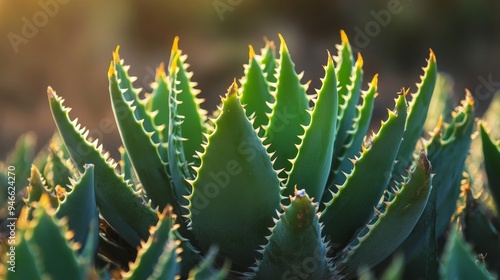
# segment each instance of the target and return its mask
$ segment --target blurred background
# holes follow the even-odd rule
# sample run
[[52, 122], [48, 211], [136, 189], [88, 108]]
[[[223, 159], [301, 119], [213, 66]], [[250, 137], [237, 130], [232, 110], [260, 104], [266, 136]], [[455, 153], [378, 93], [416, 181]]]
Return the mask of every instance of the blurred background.
[[[202, 106], [209, 111], [214, 110], [234, 77], [240, 78], [248, 58], [248, 43], [258, 49], [264, 46], [263, 36], [275, 41], [279, 32], [285, 37], [298, 72], [305, 71], [303, 82], [311, 80], [310, 92], [320, 86], [319, 79], [324, 75], [322, 65], [326, 64], [326, 50], [336, 53], [335, 46], [340, 42], [339, 29], [345, 30], [354, 49], [363, 53], [365, 74], [363, 90], [375, 73], [379, 73], [379, 92], [374, 121], [386, 117], [385, 107], [393, 107], [392, 101], [401, 87], [410, 87], [414, 91], [431, 47], [437, 56], [439, 70], [450, 74], [455, 80], [455, 94], [459, 100], [463, 97], [465, 88], [471, 89], [480, 113], [485, 110], [494, 92], [500, 88], [500, 1], [486, 0], [427, 0], [337, 1], [192, 0], [186, 1], [152, 0], [147, 1], [129, 0], [86, 1], [68, 0], [0, 0], [0, 160], [4, 159], [18, 136], [27, 131], [37, 132], [39, 147], [45, 145], [56, 129], [51, 116], [45, 91], [49, 85], [66, 99], [65, 105], [73, 108], [70, 117], [76, 118], [89, 129], [97, 129], [103, 120], [113, 120], [108, 94], [107, 73], [112, 51], [121, 44], [121, 57], [132, 66], [130, 73], [139, 77], [135, 85], [147, 89], [154, 78], [154, 71], [161, 61], [167, 62], [174, 36], [180, 35], [180, 46], [186, 54], [202, 97], [208, 99]], [[115, 154], [119, 143], [118, 131], [114, 129], [103, 134], [101, 140], [107, 149]]]

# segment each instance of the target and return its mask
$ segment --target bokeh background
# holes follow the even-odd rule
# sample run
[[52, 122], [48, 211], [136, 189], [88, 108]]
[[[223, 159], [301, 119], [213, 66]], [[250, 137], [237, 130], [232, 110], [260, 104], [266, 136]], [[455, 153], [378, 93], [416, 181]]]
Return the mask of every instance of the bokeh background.
[[[121, 57], [132, 66], [130, 73], [139, 77], [135, 85], [147, 89], [154, 78], [154, 69], [163, 61], [167, 61], [174, 36], [180, 35], [180, 46], [187, 55], [199, 89], [207, 100], [203, 108], [213, 111], [234, 77], [239, 78], [243, 75], [243, 65], [248, 59], [248, 43], [258, 49], [264, 46], [263, 37], [276, 41], [278, 32], [284, 35], [298, 71], [305, 71], [303, 82], [312, 81], [310, 91], [320, 86], [319, 78], [323, 76], [322, 65], [326, 63], [326, 49], [336, 53], [335, 46], [340, 40], [339, 29], [345, 30], [355, 50], [362, 52], [365, 63], [364, 89], [375, 73], [379, 73], [379, 92], [374, 121], [385, 117], [385, 107], [392, 107], [392, 100], [401, 87], [410, 87], [414, 90], [431, 47], [437, 55], [439, 70], [451, 74], [455, 81], [455, 93], [458, 99], [463, 97], [465, 88], [469, 88], [475, 97], [479, 112], [483, 112], [494, 93], [500, 86], [500, 1], [486, 0], [385, 0], [377, 1], [191, 0], [187, 1], [155, 0], [142, 1], [134, 0], [79, 1], [75, 0], [0, 0], [0, 160], [4, 159], [18, 136], [27, 131], [37, 132], [39, 147], [45, 144], [56, 129], [51, 117], [45, 90], [49, 84], [66, 99], [65, 105], [73, 108], [71, 118], [78, 117], [82, 124], [91, 129], [98, 128], [101, 121], [113, 118], [108, 95], [107, 72], [112, 52], [117, 45], [121, 45]], [[102, 134], [103, 145], [113, 153], [119, 144], [117, 129]]]

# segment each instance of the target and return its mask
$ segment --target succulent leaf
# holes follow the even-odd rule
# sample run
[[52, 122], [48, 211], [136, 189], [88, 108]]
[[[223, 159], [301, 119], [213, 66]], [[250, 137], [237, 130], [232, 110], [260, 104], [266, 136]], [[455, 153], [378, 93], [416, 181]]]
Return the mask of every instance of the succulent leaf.
[[178, 246], [179, 244], [172, 239], [165, 244], [162, 254], [159, 256], [158, 261], [151, 276], [146, 279], [151, 280], [173, 280], [178, 279], [178, 274], [180, 271], [180, 259], [178, 256], [181, 250]]
[[321, 234], [320, 225], [318, 221], [317, 210], [317, 204], [313, 202], [304, 189], [299, 190], [295, 189], [295, 195], [290, 198], [291, 202], [280, 216], [272, 230], [271, 234], [268, 238], [269, 242], [263, 249], [263, 259], [258, 262], [256, 274], [254, 279], [325, 279], [329, 272], [329, 266], [326, 254], [327, 249]]
[[464, 162], [470, 146], [472, 133], [474, 125], [474, 102], [470, 93], [467, 91], [465, 99], [462, 101], [462, 105], [456, 108], [451, 122], [442, 130], [442, 123], [439, 123], [432, 137], [426, 145], [426, 149], [434, 171], [436, 175], [433, 181], [437, 189], [436, 206], [436, 210], [438, 214], [437, 225], [437, 237], [439, 237], [445, 230], [449, 223], [450, 219], [456, 208], [456, 202], [460, 192], [460, 183], [464, 166]]
[[408, 112], [407, 123], [402, 142], [396, 158], [397, 161], [393, 170], [392, 175], [393, 182], [389, 185], [392, 187], [394, 182], [399, 182], [406, 171], [412, 160], [416, 145], [422, 134], [428, 111], [429, 106], [436, 82], [437, 76], [437, 72], [436, 57], [431, 49], [429, 57], [427, 61], [427, 66], [423, 68], [424, 74], [421, 78], [421, 82], [417, 86], [417, 92], [412, 95], [412, 100], [409, 104]]
[[49, 189], [53, 189], [58, 185], [65, 188], [67, 192], [71, 190], [67, 187], [70, 183], [69, 177], [73, 177], [73, 171], [74, 167], [69, 164], [63, 157], [62, 153], [55, 144], [56, 143], [51, 143], [50, 148], [50, 152], [47, 158], [46, 164], [43, 170], [44, 178], [46, 179], [47, 185]]
[[[183, 144], [184, 153], [185, 157], [188, 162], [195, 162], [195, 165], [198, 165], [199, 160], [196, 156], [196, 151], [201, 152], [202, 150], [203, 135], [206, 131], [204, 123], [206, 119], [206, 111], [199, 108], [203, 100], [196, 97], [201, 91], [195, 88], [196, 84], [190, 80], [194, 73], [188, 71], [189, 64], [186, 63], [187, 55], [182, 55], [182, 51], [178, 47], [178, 37], [176, 37], [172, 46], [170, 68], [168, 69], [177, 69], [175, 87], [178, 92], [176, 98], [180, 101], [177, 105], [177, 115], [184, 117], [180, 125], [181, 127], [182, 137], [187, 140]], [[171, 67], [175, 60], [176, 67]], [[173, 76], [172, 72], [169, 76]]]
[[489, 186], [489, 189], [491, 193], [496, 206], [497, 211], [500, 212], [498, 209], [500, 209], [500, 176], [499, 172], [500, 164], [500, 147], [497, 142], [495, 142], [486, 130], [485, 123], [480, 121], [479, 127], [482, 143], [485, 168]]
[[450, 235], [445, 248], [442, 259], [444, 260], [440, 272], [441, 279], [494, 279], [487, 271], [483, 264], [478, 264], [470, 247], [465, 241], [459, 231], [457, 224], [454, 224], [451, 228]]
[[310, 115], [307, 110], [309, 109], [308, 99], [306, 93], [306, 87], [299, 82], [302, 75], [298, 75], [294, 70], [294, 66], [284, 39], [280, 34], [280, 53], [279, 66], [277, 70], [277, 81], [276, 90], [273, 94], [276, 100], [273, 105], [272, 112], [269, 118], [269, 124], [265, 128], [266, 144], [270, 144], [268, 151], [275, 152], [273, 159], [275, 159], [274, 167], [278, 170], [283, 168], [288, 171], [291, 169], [292, 165], [289, 160], [295, 158], [298, 152], [296, 145], [300, 143], [299, 136], [304, 134], [303, 125], [309, 124], [310, 120]]
[[[182, 91], [175, 86], [178, 84], [177, 79], [180, 70], [177, 64], [178, 59], [174, 57], [174, 63], [172, 63], [170, 92], [169, 95], [169, 111], [168, 144], [169, 148], [168, 157], [169, 165], [168, 163], [169, 173], [173, 183], [175, 195], [179, 205], [185, 206], [189, 203], [186, 198], [191, 192], [190, 187], [186, 180], [192, 180], [194, 176], [193, 172], [189, 168], [185, 153], [184, 145], [187, 141], [182, 136], [183, 123], [186, 118], [178, 113], [178, 109], [182, 102], [179, 98]], [[187, 214], [186, 208], [179, 209], [179, 213], [183, 215]], [[177, 56], [181, 54], [178, 52]]]
[[[145, 131], [150, 132], [157, 132], [151, 117], [146, 110], [147, 105], [145, 101], [140, 99], [139, 94], [142, 89], [134, 88], [133, 83], [137, 78], [129, 76], [128, 71], [130, 67], [125, 65], [123, 60], [120, 59], [119, 52], [120, 47], [118, 45], [116, 49], [113, 53], [113, 62], [112, 62], [114, 69], [113, 73], [116, 77], [118, 84], [118, 88], [123, 90], [122, 94], [124, 99], [127, 103], [131, 103], [128, 105], [136, 109], [132, 112], [136, 120], [143, 120], [142, 126], [143, 126]], [[154, 143], [160, 143], [159, 133], [154, 133], [150, 136]], [[126, 107], [118, 109], [125, 110], [118, 113], [127, 114]], [[111, 75], [111, 68], [107, 75], [109, 79]]]
[[[431, 166], [424, 152], [422, 152], [411, 173], [410, 177], [402, 184], [397, 184], [398, 189], [395, 192], [395, 196], [389, 201], [385, 201], [384, 210], [376, 214], [372, 220], [351, 243], [337, 258], [334, 268], [334, 274], [344, 276], [348, 278], [357, 273], [360, 268], [364, 268], [369, 269], [381, 261], [395, 250], [407, 237], [417, 222], [425, 207], [431, 191]], [[389, 239], [387, 233], [392, 233]]]
[[337, 82], [332, 57], [328, 53], [328, 62], [325, 68], [325, 75], [321, 89], [318, 92], [318, 98], [311, 116], [311, 123], [305, 128], [305, 132], [301, 143], [298, 147], [298, 153], [293, 162], [293, 166], [288, 177], [283, 195], [291, 195], [295, 187], [303, 189], [317, 202], [321, 201], [327, 179], [330, 172], [336, 131], [338, 99], [337, 92]]
[[223, 280], [227, 277], [229, 269], [229, 264], [227, 261], [221, 270], [214, 270], [212, 267], [215, 261], [218, 249], [214, 247], [212, 247], [207, 254], [205, 259], [199, 264], [199, 266], [192, 270], [189, 275], [189, 280]]
[[[85, 170], [80, 179], [72, 184], [72, 190], [65, 197], [57, 209], [56, 214], [59, 219], [66, 217], [68, 221], [68, 227], [74, 234], [73, 241], [77, 242], [81, 245], [81, 249], [86, 248], [86, 242], [89, 238], [89, 235], [94, 235], [93, 240], [97, 240], [98, 228], [98, 217], [94, 186], [94, 167], [91, 163], [84, 166]], [[97, 248], [97, 244], [95, 241], [94, 248], [90, 250], [96, 252]]]
[[354, 164], [354, 168], [338, 191], [327, 204], [325, 210], [321, 213], [320, 221], [325, 225], [323, 232], [327, 237], [330, 236], [332, 243], [332, 249], [337, 252], [346, 245], [357, 229], [361, 227], [368, 221], [373, 210], [382, 195], [385, 188], [389, 180], [395, 157], [401, 141], [406, 119], [406, 103], [405, 94], [401, 94], [396, 101], [396, 106], [395, 111], [388, 111], [389, 117], [387, 121], [382, 123], [380, 130], [372, 139], [371, 147], [362, 149], [364, 150], [358, 160]]
[[500, 274], [500, 236], [499, 219], [479, 200], [474, 197], [469, 183], [464, 187], [464, 193], [466, 201], [466, 206], [463, 212], [463, 233], [465, 238], [473, 247], [474, 251], [484, 257], [484, 261], [488, 266], [489, 269], [493, 270], [498, 274]]
[[265, 39], [265, 44], [266, 42], [265, 48], [262, 49], [261, 56], [260, 61], [259, 59], [260, 64], [264, 66], [263, 71], [265, 74], [267, 80], [270, 85], [271, 89], [274, 89], [273, 84], [274, 86], [277, 81], [276, 76], [276, 47], [273, 41], [268, 41], [270, 40]]
[[253, 126], [255, 129], [267, 125], [269, 121], [268, 115], [271, 113], [271, 109], [268, 105], [274, 101], [270, 91], [269, 83], [266, 79], [264, 72], [256, 57], [252, 46], [250, 44], [249, 49], [249, 63], [245, 67], [245, 75], [242, 80], [241, 99], [241, 103], [244, 104], [247, 117], [255, 115], [255, 119], [253, 121]]
[[[118, 64], [111, 65], [108, 73], [110, 94], [114, 114], [123, 144], [134, 168], [136, 174], [154, 207], [159, 206], [161, 211], [168, 204], [175, 205], [176, 201], [171, 184], [165, 169], [165, 164], [162, 162], [158, 148], [160, 146], [153, 141], [152, 135], [157, 133], [147, 131], [144, 125], [145, 123], [144, 119], [137, 119], [134, 113], [137, 109], [132, 102], [127, 102], [120, 86], [116, 69], [120, 67]], [[146, 119], [150, 115], [145, 115]]]
[[221, 113], [215, 121], [216, 129], [208, 138], [208, 143], [204, 152], [201, 156], [201, 165], [197, 171], [197, 177], [192, 183], [193, 191], [189, 198], [190, 202], [189, 208], [193, 232], [202, 249], [206, 252], [211, 245], [218, 245], [221, 252], [232, 260], [234, 264], [244, 269], [254, 262], [257, 246], [264, 243], [267, 229], [272, 223], [272, 218], [279, 207], [280, 200], [278, 176], [272, 165], [271, 159], [246, 116], [237, 96], [237, 85], [233, 83], [223, 101]]
[[[152, 93], [148, 96], [146, 108], [150, 113], [150, 115], [154, 115], [153, 120], [154, 123], [157, 128], [161, 128], [160, 131], [160, 139], [162, 143], [166, 143], [168, 139], [169, 114], [169, 107], [168, 98], [170, 90], [170, 85], [167, 79], [168, 79], [165, 72], [164, 64], [162, 62], [159, 67], [156, 69], [155, 82], [153, 85], [153, 89]], [[162, 158], [166, 157], [166, 155], [163, 155]]]
[[[353, 128], [349, 130], [343, 147], [342, 148], [341, 156], [333, 159], [332, 168], [329, 180], [326, 187], [331, 191], [336, 192], [338, 186], [342, 185], [345, 181], [346, 177], [345, 175], [351, 172], [354, 165], [351, 160], [359, 155], [363, 142], [363, 140], [368, 131], [371, 120], [374, 107], [374, 101], [377, 95], [378, 74], [376, 74], [369, 85], [369, 89], [361, 94], [363, 102], [361, 106], [358, 106], [357, 116], [354, 120]], [[322, 201], [329, 201], [331, 198], [331, 193], [325, 190]]]
[[359, 53], [356, 63], [352, 67], [352, 54], [350, 49], [349, 43], [345, 37], [345, 42], [343, 41], [339, 51], [339, 57], [341, 57], [341, 64], [338, 75], [341, 75], [344, 70], [346, 73], [350, 65], [353, 72], [348, 74], [349, 81], [341, 81], [339, 77], [339, 100], [338, 117], [339, 121], [335, 143], [335, 152], [334, 157], [337, 158], [342, 157], [345, 151], [344, 147], [350, 131], [353, 125], [353, 120], [355, 117], [356, 109], [356, 105], [358, 105], [361, 91], [361, 84], [363, 76], [363, 69], [362, 71], [363, 61], [362, 57]]
[[433, 187], [426, 206], [419, 220], [408, 237], [400, 246], [399, 251], [404, 252], [406, 263], [404, 273], [405, 277], [403, 279], [414, 277], [426, 279], [439, 279], [439, 270], [438, 247], [436, 233], [436, 205], [437, 187]]
[[167, 243], [173, 241], [168, 237], [172, 237], [170, 233], [173, 226], [174, 217], [172, 217], [171, 208], [167, 207], [159, 217], [158, 224], [150, 230], [151, 233], [146, 243], [142, 244], [141, 248], [134, 263], [130, 265], [130, 269], [127, 273], [123, 275], [124, 279], [146, 279], [151, 276], [155, 269]]
[[68, 242], [67, 236], [72, 234], [61, 221], [56, 219], [51, 208], [48, 196], [44, 194], [40, 200], [40, 204], [34, 212], [34, 219], [30, 222], [24, 234], [32, 251], [40, 263], [43, 274], [53, 279], [64, 279], [69, 275], [76, 279], [84, 279], [86, 272], [80, 264], [76, 256], [75, 247]]
[[63, 99], [57, 95], [50, 87], [48, 90], [48, 97], [53, 117], [74, 164], [82, 174], [85, 170], [84, 165], [91, 162], [95, 166], [94, 173], [95, 179], [94, 183], [96, 200], [100, 213], [113, 228], [132, 246], [138, 246], [141, 239], [145, 240], [149, 235], [149, 227], [156, 223], [157, 219], [156, 215], [150, 207], [141, 203], [130, 186], [125, 183], [123, 177], [116, 174], [115, 169], [116, 164], [101, 154], [102, 147], [97, 148], [95, 144], [89, 143], [86, 139], [87, 132], [83, 129], [79, 129], [75, 121], [71, 121], [68, 114], [69, 109], [62, 106]]

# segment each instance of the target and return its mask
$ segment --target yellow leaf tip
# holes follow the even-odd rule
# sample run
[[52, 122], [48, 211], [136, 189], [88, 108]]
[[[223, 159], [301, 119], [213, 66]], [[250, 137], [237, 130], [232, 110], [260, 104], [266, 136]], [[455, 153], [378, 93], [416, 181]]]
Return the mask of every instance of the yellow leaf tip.
[[347, 36], [344, 30], [341, 29], [340, 31], [341, 39], [342, 43], [349, 44], [349, 41]]
[[431, 49], [429, 49], [430, 52], [429, 57], [430, 61], [435, 62], [436, 62], [436, 57], [434, 51]]
[[120, 44], [119, 46], [118, 44], [114, 52], [113, 53], [113, 59], [114, 63], [119, 63], [120, 59], [119, 52], [120, 48]]
[[175, 36], [174, 40], [173, 41], [171, 52], [173, 54], [177, 52], [179, 50], [178, 46], [179, 40], [179, 36]]
[[156, 76], [157, 78], [161, 76], [164, 77], [166, 76], [165, 71], [165, 66], [163, 62], [162, 61], [158, 67], [157, 66], [156, 72]]
[[278, 32], [278, 35], [280, 42], [281, 51], [287, 51], [288, 48], [287, 47], [285, 40], [280, 32], [279, 34]]
[[228, 88], [227, 92], [227, 96], [231, 96], [236, 95], [236, 94], [238, 91], [238, 87], [236, 78], [234, 78], [234, 80], [230, 87]]
[[378, 85], [378, 73], [376, 73], [373, 77], [372, 81], [371, 82], [372, 86], [377, 87]]
[[114, 68], [114, 63], [115, 62], [111, 61], [108, 71], [108, 78], [111, 78], [114, 74], [115, 69]]
[[359, 68], [362, 68], [364, 63], [364, 61], [360, 52], [359, 51], [357, 55], [357, 59], [356, 63], [359, 64]]
[[474, 105], [474, 99], [471, 93], [468, 89], [465, 89], [466, 95], [465, 100], [466, 98], [465, 102], [471, 104], [469, 105]]
[[253, 46], [251, 45], [249, 45], [249, 60], [253, 60], [255, 56], [255, 52]]

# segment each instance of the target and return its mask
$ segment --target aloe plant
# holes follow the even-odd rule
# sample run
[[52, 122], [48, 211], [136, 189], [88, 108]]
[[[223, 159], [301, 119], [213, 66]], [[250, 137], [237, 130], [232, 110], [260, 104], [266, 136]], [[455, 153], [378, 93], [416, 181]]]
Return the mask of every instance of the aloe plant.
[[[114, 52], [108, 73], [110, 100], [123, 145], [120, 160], [115, 162], [96, 141], [88, 140], [88, 131], [69, 117], [69, 108], [63, 107], [63, 98], [48, 88], [49, 105], [60, 136], [32, 165], [25, 211], [20, 216], [29, 221], [19, 229], [18, 260], [29, 267], [23, 275], [7, 272], [7, 279], [61, 278], [63, 274], [83, 278], [91, 275], [103, 278], [121, 277], [125, 279], [173, 279], [178, 276], [191, 279], [315, 279], [352, 278], [367, 271], [403, 247], [406, 256], [423, 254], [408, 244], [424, 230], [420, 225], [434, 218], [433, 235], [443, 234], [455, 209], [466, 152], [470, 143], [474, 116], [472, 99], [469, 94], [445, 127], [439, 123], [430, 141], [419, 146], [437, 75], [436, 59], [432, 50], [414, 94], [405, 88], [396, 96], [394, 110], [389, 110], [377, 133], [368, 133], [377, 92], [378, 74], [374, 75], [366, 90], [361, 90], [363, 83], [363, 58], [359, 53], [355, 60], [346, 34], [342, 31], [336, 57], [327, 52], [321, 88], [311, 95], [296, 70], [284, 38], [280, 35], [279, 53], [269, 40], [259, 56], [250, 45], [248, 62], [241, 80], [232, 82], [216, 112], [211, 116], [203, 109], [184, 54], [179, 47], [179, 39], [175, 38], [167, 67], [158, 66], [153, 91], [142, 98], [119, 54], [119, 47]], [[42, 228], [53, 230], [61, 245], [54, 252], [40, 241], [46, 236]], [[386, 275], [401, 275], [401, 258]], [[58, 260], [66, 265], [58, 271], [52, 264]]]

